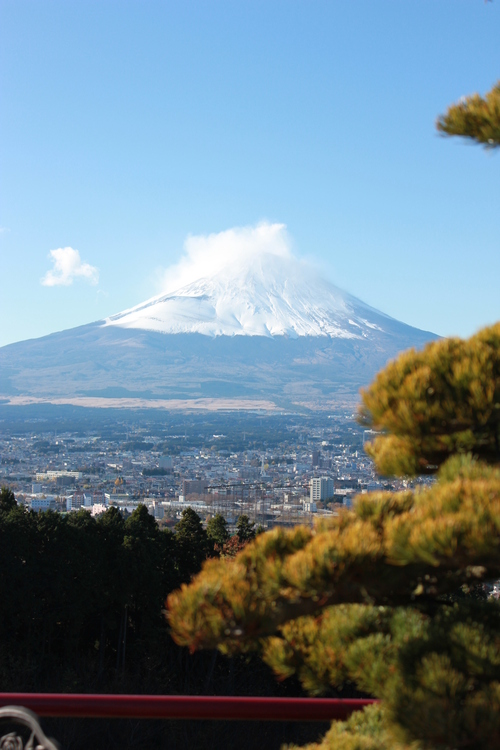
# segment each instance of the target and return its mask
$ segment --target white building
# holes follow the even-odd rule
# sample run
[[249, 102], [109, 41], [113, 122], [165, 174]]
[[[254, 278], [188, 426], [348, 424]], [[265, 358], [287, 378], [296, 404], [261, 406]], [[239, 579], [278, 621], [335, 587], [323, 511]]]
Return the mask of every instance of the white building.
[[164, 508], [161, 504], [154, 500], [153, 502], [148, 508], [149, 513], [156, 519], [162, 519], [164, 516]]
[[[83, 492], [74, 492], [73, 495], [66, 496], [66, 508], [68, 512], [74, 510], [78, 510], [86, 505], [85, 500], [85, 496]], [[91, 505], [91, 503], [88, 504]]]
[[104, 494], [101, 490], [95, 490], [91, 492], [76, 491], [70, 496], [66, 496], [66, 503], [67, 511], [77, 510], [83, 507], [89, 509], [96, 505], [103, 505], [105, 508], [108, 502], [109, 496]]
[[39, 497], [33, 497], [31, 501], [31, 509], [36, 512], [51, 510], [56, 510], [56, 502], [54, 496], [41, 496]]
[[78, 471], [65, 471], [58, 471], [36, 472], [36, 478], [37, 482], [51, 480], [55, 480], [61, 477], [66, 477], [71, 478], [77, 480], [82, 478], [82, 473]]
[[315, 503], [326, 499], [333, 496], [334, 492], [334, 484], [332, 479], [324, 477], [312, 478], [310, 484], [310, 502]]
[[317, 512], [317, 506], [315, 502], [306, 502], [303, 504], [303, 508], [305, 512], [311, 512], [309, 513]]

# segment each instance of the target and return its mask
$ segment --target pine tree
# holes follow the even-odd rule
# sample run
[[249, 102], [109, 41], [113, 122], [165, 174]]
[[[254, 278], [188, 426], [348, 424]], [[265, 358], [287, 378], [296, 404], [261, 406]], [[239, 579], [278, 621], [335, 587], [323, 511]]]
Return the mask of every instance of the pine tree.
[[175, 542], [178, 558], [178, 569], [182, 580], [189, 581], [192, 575], [198, 572], [210, 551], [210, 547], [206, 531], [203, 527], [200, 516], [191, 508], [187, 507], [182, 513], [181, 519], [177, 524], [175, 528]]
[[255, 538], [256, 534], [255, 525], [246, 514], [243, 514], [238, 517], [236, 525], [237, 535], [240, 542], [247, 542]]
[[230, 536], [226, 521], [223, 515], [218, 512], [208, 521], [206, 530], [209, 542], [214, 546], [215, 545], [221, 547], [229, 540]]
[[[438, 472], [437, 481], [428, 488], [394, 493], [377, 492], [359, 496], [353, 509], [311, 528], [277, 529], [257, 537], [230, 563], [212, 559], [190, 585], [169, 596], [169, 617], [175, 641], [192, 649], [218, 647], [223, 653], [258, 651], [281, 679], [296, 673], [306, 689], [316, 695], [351, 685], [382, 700], [380, 705], [342, 724], [334, 724], [320, 748], [376, 748], [403, 747], [436, 748], [469, 747], [490, 749], [500, 746], [500, 608], [495, 601], [484, 601], [483, 583], [500, 577], [500, 469], [500, 457], [495, 451], [500, 401], [500, 379], [495, 375], [500, 356], [499, 326], [487, 329], [468, 341], [438, 341], [421, 352], [405, 354], [381, 373], [363, 397], [362, 419], [386, 431], [376, 440], [375, 458], [396, 462], [401, 449], [414, 474], [420, 466]], [[407, 363], [418, 357], [425, 379], [418, 367]], [[476, 357], [484, 371], [475, 370]]]
[[421, 351], [410, 350], [388, 365], [376, 378], [370, 388], [362, 392], [361, 423], [381, 432], [367, 448], [373, 458], [380, 473], [402, 475], [433, 474], [452, 455], [470, 452], [483, 461], [495, 464], [500, 462], [500, 323], [480, 332], [466, 341], [453, 338], [429, 344]]
[[0, 511], [7, 512], [16, 507], [17, 504], [15, 498], [14, 493], [7, 487], [3, 486], [0, 490]]

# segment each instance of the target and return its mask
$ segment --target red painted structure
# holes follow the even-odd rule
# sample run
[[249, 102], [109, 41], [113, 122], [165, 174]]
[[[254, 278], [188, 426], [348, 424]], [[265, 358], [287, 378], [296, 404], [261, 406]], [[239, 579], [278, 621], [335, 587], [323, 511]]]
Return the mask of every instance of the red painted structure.
[[326, 721], [334, 719], [344, 719], [354, 712], [378, 701], [367, 699], [334, 699], [249, 697], [133, 695], [0, 693], [0, 707], [11, 705], [22, 706], [31, 710], [40, 716], [95, 718], [172, 719], [291, 721]]

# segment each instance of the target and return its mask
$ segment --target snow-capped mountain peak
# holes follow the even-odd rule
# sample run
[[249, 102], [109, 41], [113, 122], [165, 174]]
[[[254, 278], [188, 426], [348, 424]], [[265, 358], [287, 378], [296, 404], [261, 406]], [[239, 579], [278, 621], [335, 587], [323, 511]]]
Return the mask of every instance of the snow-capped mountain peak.
[[104, 325], [146, 330], [167, 334], [184, 333], [200, 333], [208, 336], [235, 335], [297, 338], [303, 336], [326, 336], [332, 338], [366, 338], [373, 329], [380, 330], [385, 316], [344, 292], [322, 278], [311, 266], [296, 259], [271, 253], [259, 253], [256, 258], [229, 264], [212, 275], [206, 275], [179, 288], [158, 296], [107, 319]]

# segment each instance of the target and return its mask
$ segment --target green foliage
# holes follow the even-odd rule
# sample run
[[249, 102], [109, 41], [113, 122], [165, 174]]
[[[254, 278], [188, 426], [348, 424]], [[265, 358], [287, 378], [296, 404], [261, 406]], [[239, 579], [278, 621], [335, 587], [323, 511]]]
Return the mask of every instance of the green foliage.
[[[162, 610], [167, 594], [189, 576], [182, 569], [176, 534], [161, 531], [141, 504], [126, 520], [114, 506], [95, 519], [85, 510], [65, 515], [49, 512], [35, 513], [16, 503], [12, 493], [2, 493], [8, 503], [0, 503], [0, 595], [3, 603], [0, 612], [0, 678], [3, 690], [15, 692], [174, 694], [210, 694], [297, 695], [300, 689], [297, 683], [291, 689], [277, 684], [270, 670], [260, 659], [234, 658], [229, 660], [212, 653], [191, 655], [177, 647], [169, 636]], [[136, 747], [238, 747], [249, 750], [257, 745], [277, 747], [283, 740], [310, 741], [315, 738], [314, 726], [256, 726], [242, 736], [241, 725], [235, 722], [180, 722], [141, 722]], [[64, 718], [53, 730], [63, 746], [79, 750], [90, 747], [100, 750], [131, 745], [130, 722], [82, 722]]]
[[171, 470], [159, 467], [161, 468], [149, 468], [151, 469], [146, 468], [142, 470], [142, 475], [146, 477], [166, 476], [171, 474]]
[[217, 545], [221, 547], [229, 540], [230, 536], [226, 521], [222, 514], [218, 513], [208, 521], [206, 530], [209, 541], [213, 545]]
[[145, 506], [140, 505], [125, 522], [115, 507], [95, 519], [85, 510], [65, 516], [50, 511], [34, 513], [16, 504], [12, 493], [3, 492], [0, 505], [0, 594], [3, 603], [0, 619], [0, 644], [14, 643], [30, 659], [36, 663], [40, 654], [68, 659], [93, 655], [97, 641], [102, 670], [107, 662], [115, 663], [119, 633], [126, 611], [129, 648], [133, 651], [135, 645], [163, 626], [162, 611], [166, 595], [186, 578], [179, 567], [179, 557], [173, 533], [160, 530]]
[[437, 129], [446, 136], [460, 136], [471, 139], [489, 149], [500, 147], [500, 81], [482, 98], [478, 93], [463, 98], [456, 104], [449, 107], [444, 115], [438, 118]]
[[397, 736], [406, 742], [418, 737], [425, 748], [442, 748], [468, 746], [493, 750], [500, 745], [500, 609], [497, 603], [464, 602], [450, 607], [440, 607], [434, 617], [424, 618], [419, 636], [400, 641], [405, 632], [395, 634], [399, 637], [395, 670], [380, 692], [389, 719]]
[[207, 557], [210, 551], [210, 546], [207, 534], [198, 515], [192, 508], [188, 507], [182, 513], [181, 519], [177, 524], [175, 528], [176, 548], [177, 549], [179, 570], [182, 570], [183, 581], [189, 581], [193, 575], [199, 571], [203, 562]]
[[382, 705], [334, 725], [317, 748], [444, 750], [461, 747], [492, 750], [500, 745], [500, 607], [496, 601], [486, 601], [481, 583], [500, 578], [500, 469], [494, 464], [500, 464], [500, 323], [465, 341], [454, 339], [433, 343], [420, 352], [407, 352], [378, 375], [373, 385], [363, 393], [362, 421], [381, 433], [369, 447], [380, 471], [400, 474], [437, 473], [436, 483], [413, 491], [368, 493], [357, 497], [353, 508], [310, 528], [276, 529], [257, 537], [228, 564], [220, 560], [208, 561], [191, 583], [168, 597], [169, 619], [176, 642], [192, 649], [217, 647], [225, 653], [257, 651], [281, 680], [295, 675], [311, 694], [357, 689], [380, 699]]
[[16, 506], [16, 502], [14, 494], [10, 489], [6, 487], [2, 487], [0, 491], [0, 512], [8, 512]]
[[[352, 714], [346, 721], [333, 723], [331, 728], [320, 743], [315, 743], [305, 746], [302, 750], [386, 750], [390, 748], [397, 749], [392, 737], [388, 733], [384, 721], [383, 710], [379, 705], [367, 706], [363, 711]], [[296, 746], [287, 745], [283, 750], [295, 750]]]
[[230, 567], [219, 561], [206, 562], [202, 573], [190, 585], [170, 596], [171, 621], [175, 638], [183, 645], [213, 647], [223, 640], [221, 647], [226, 650], [255, 648], [255, 637], [270, 635], [290, 619], [314, 612], [332, 604], [368, 602], [386, 606], [425, 605], [436, 597], [452, 593], [464, 583], [500, 577], [500, 470], [474, 466], [472, 480], [463, 472], [452, 481], [440, 481], [425, 491], [395, 493], [379, 492], [359, 496], [353, 510], [341, 513], [337, 518], [318, 524], [313, 531], [303, 526], [290, 530], [277, 529], [259, 536], [240, 553]]
[[432, 342], [421, 351], [409, 350], [379, 373], [370, 387], [362, 392], [361, 423], [382, 433], [366, 447], [373, 458], [381, 474], [410, 475], [434, 473], [451, 455], [471, 453], [485, 462], [497, 464], [500, 460], [500, 324], [496, 324], [465, 340], [455, 338]]
[[242, 542], [247, 542], [255, 538], [256, 535], [255, 524], [247, 515], [243, 514], [238, 517], [236, 526], [238, 539]]
[[404, 745], [418, 738], [423, 747], [438, 748], [467, 746], [473, 739], [474, 747], [497, 748], [500, 741], [500, 717], [498, 713], [498, 699], [500, 692], [500, 609], [496, 603], [477, 604], [471, 601], [440, 608], [434, 616], [409, 608], [396, 609], [354, 605], [328, 608], [318, 617], [300, 618], [283, 627], [280, 636], [267, 639], [263, 648], [264, 658], [281, 678], [297, 673], [307, 689], [314, 693], [325, 692], [330, 685], [342, 686], [349, 682], [383, 700], [386, 729]]
[[[153, 611], [157, 613], [161, 610], [166, 591], [179, 582], [180, 577], [175, 565], [176, 552], [172, 532], [167, 529], [161, 531], [144, 504], [140, 504], [125, 522], [124, 527], [123, 547], [127, 571], [127, 592], [126, 605], [136, 624], [136, 631], [139, 637], [143, 637], [155, 625], [156, 617]], [[151, 604], [155, 608], [151, 612]], [[146, 570], [148, 575], [143, 575]]]
[[[445, 598], [462, 583], [500, 576], [500, 471], [462, 458], [443, 468], [440, 480], [432, 488], [414, 493], [360, 495], [354, 509], [329, 524], [318, 525], [314, 531], [299, 527], [291, 531], [275, 530], [256, 538], [229, 566], [221, 561], [210, 560], [192, 584], [169, 596], [170, 621], [176, 641], [193, 648], [217, 646], [225, 653], [257, 649], [281, 679], [296, 674], [308, 692], [318, 694], [350, 684], [383, 700], [387, 732], [404, 746], [418, 739], [421, 747], [444, 748], [476, 743], [473, 747], [494, 749], [500, 740], [497, 702], [500, 686], [500, 608], [494, 603], [467, 598], [453, 602]], [[345, 747], [358, 747], [351, 737]]]
[[[288, 622], [281, 628], [279, 636], [272, 636], [262, 641], [262, 656], [281, 680], [296, 673], [308, 692], [315, 695], [328, 693], [332, 685], [340, 689], [354, 681], [358, 681], [359, 687], [371, 693], [373, 684], [377, 684], [381, 677], [387, 677], [387, 671], [391, 666], [393, 651], [390, 635], [391, 630], [392, 610], [388, 607], [376, 607], [365, 605], [341, 605], [327, 608], [317, 616], [302, 617]], [[360, 657], [369, 652], [368, 670], [360, 669]]]

